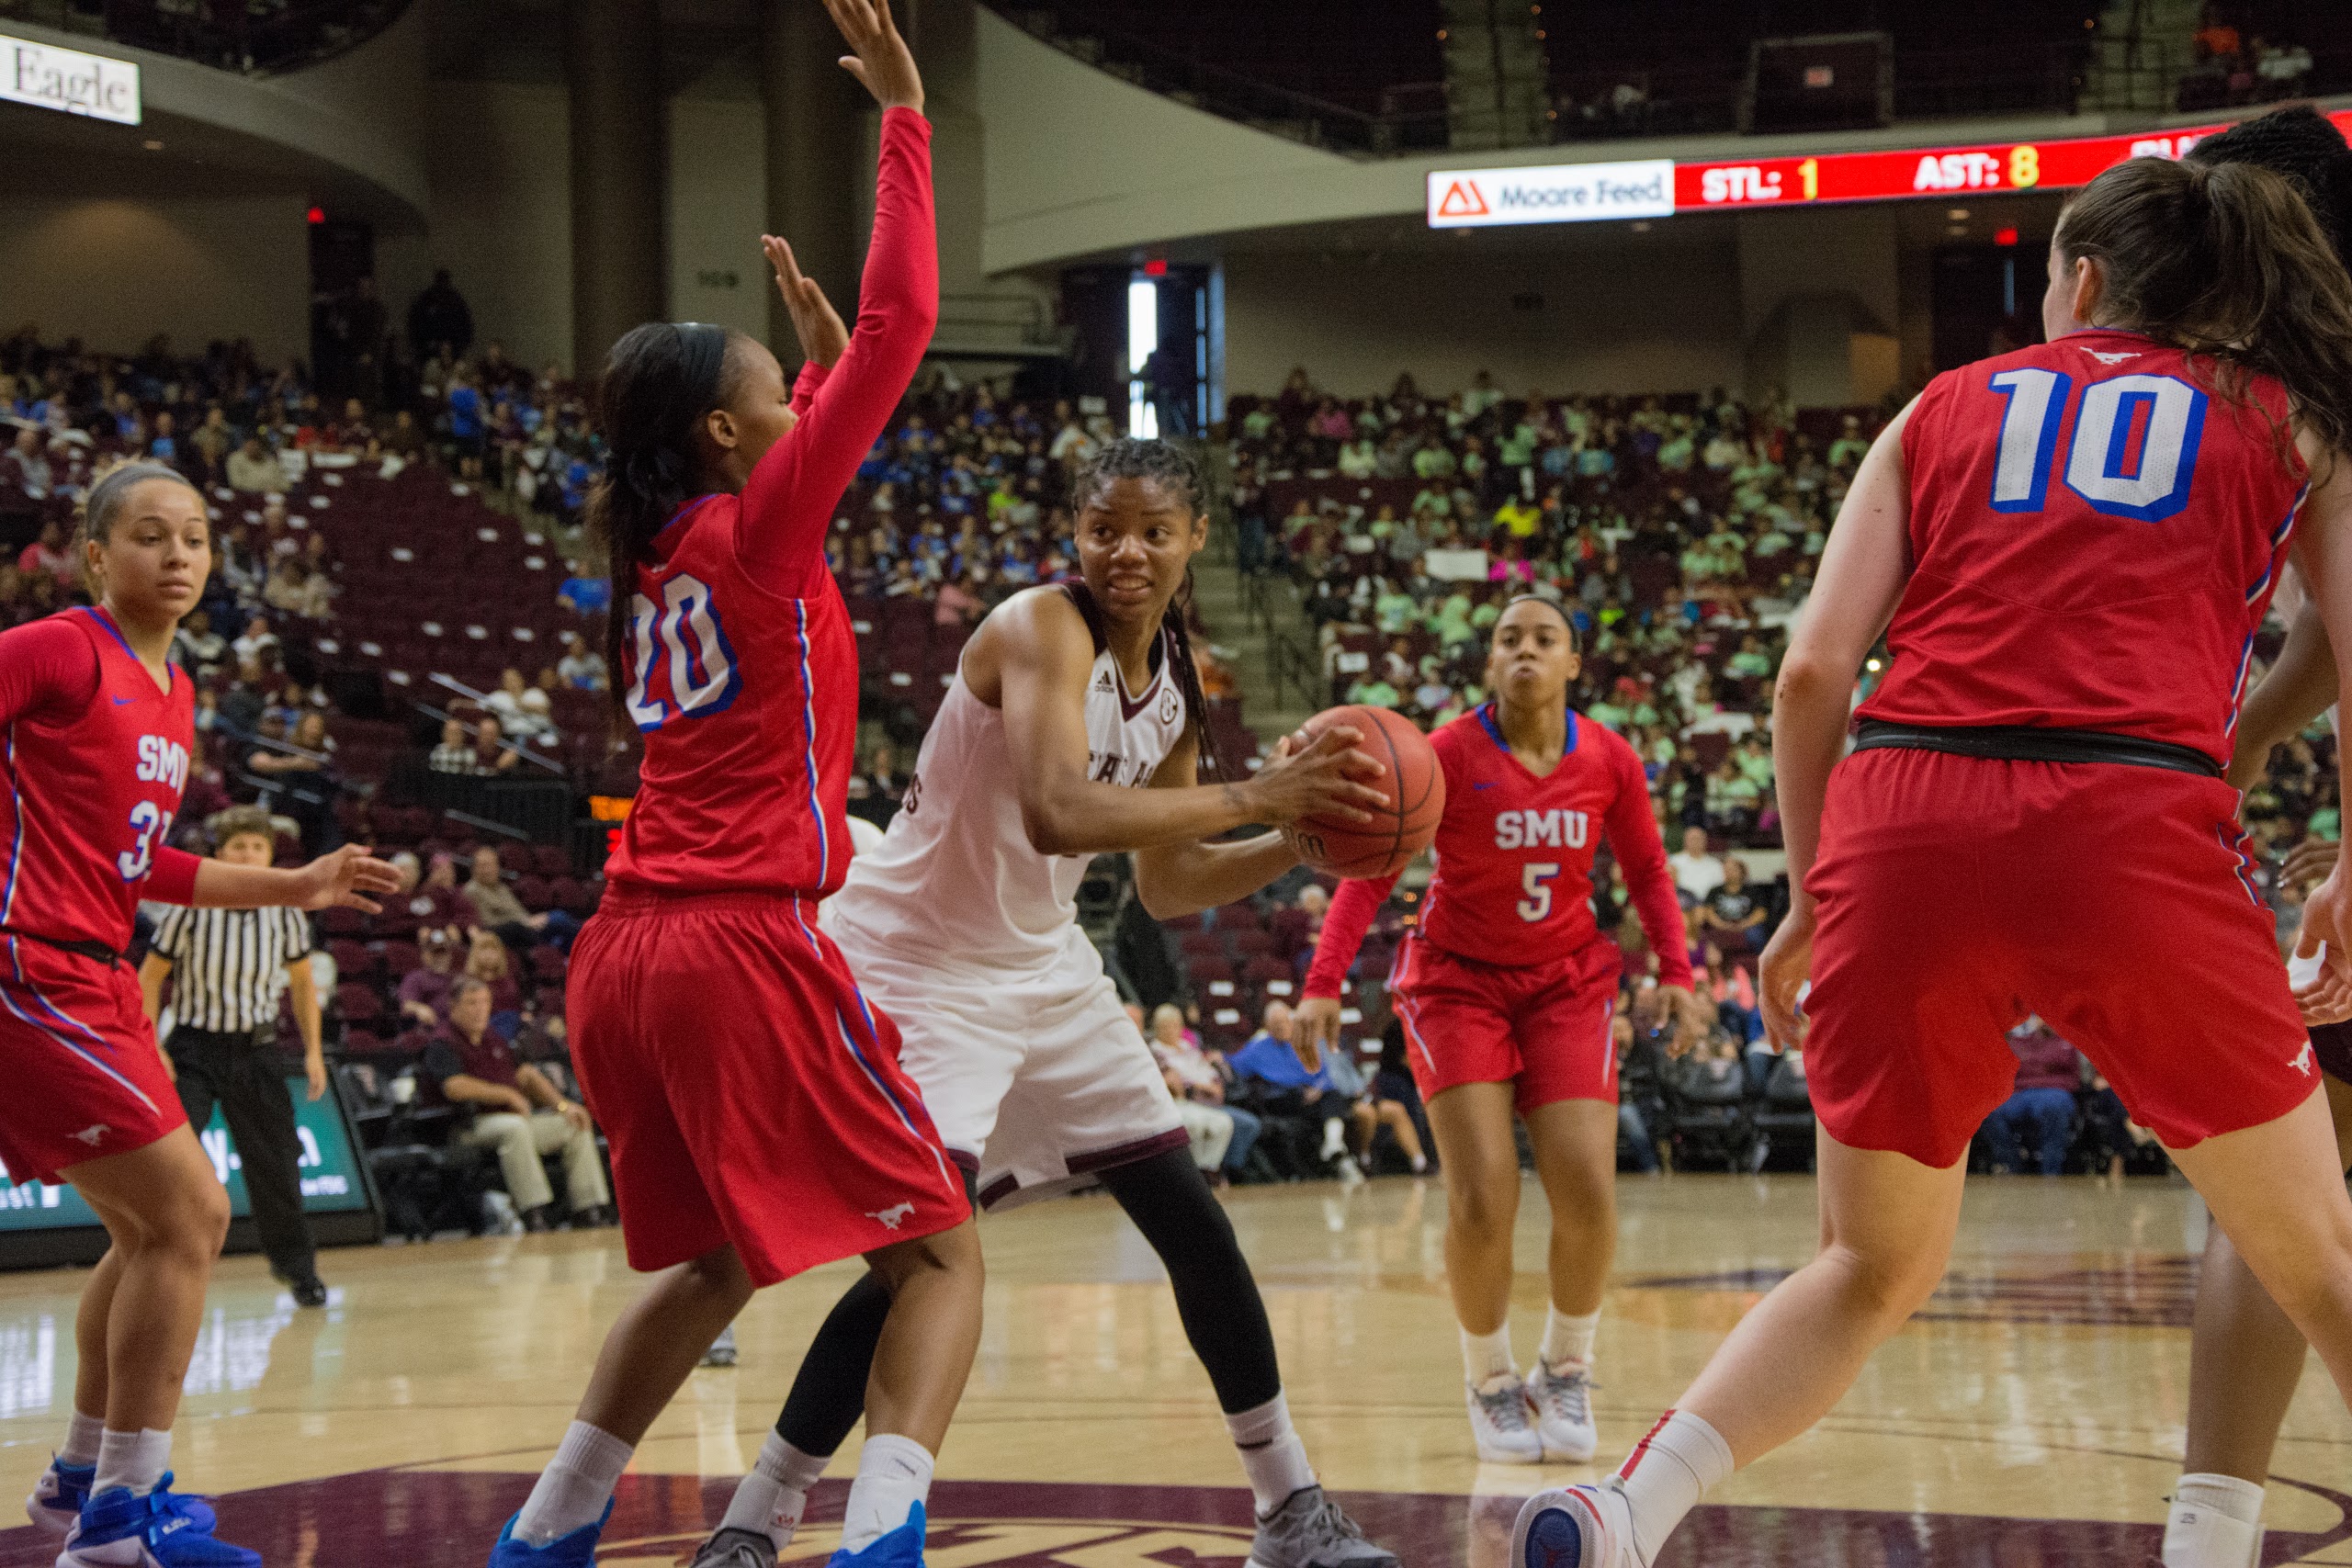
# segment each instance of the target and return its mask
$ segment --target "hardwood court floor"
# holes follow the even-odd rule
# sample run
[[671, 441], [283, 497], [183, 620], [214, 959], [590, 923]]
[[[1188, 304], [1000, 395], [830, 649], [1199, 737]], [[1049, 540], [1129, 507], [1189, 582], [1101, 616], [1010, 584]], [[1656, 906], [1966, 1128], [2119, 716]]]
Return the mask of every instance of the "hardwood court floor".
[[[2185, 1185], [2008, 1179], [1974, 1183], [1951, 1280], [1817, 1432], [1736, 1478], [1679, 1539], [1658, 1568], [1785, 1563], [2005, 1568], [2153, 1563], [2186, 1414], [2188, 1306], [2205, 1222]], [[440, 1568], [476, 1564], [561, 1432], [607, 1323], [638, 1289], [612, 1233], [333, 1252], [321, 1260], [334, 1293], [325, 1312], [298, 1312], [253, 1258], [223, 1264], [189, 1378], [175, 1463], [189, 1486], [222, 1494], [223, 1534], [263, 1549], [274, 1568]], [[1077, 1199], [986, 1221], [989, 1319], [969, 1393], [941, 1460], [932, 1568], [1231, 1564], [1246, 1555], [1250, 1506], [1204, 1376], [1191, 1357], [1154, 1258], [1105, 1199]], [[1590, 1471], [1479, 1467], [1467, 1446], [1455, 1334], [1442, 1291], [1439, 1188], [1396, 1179], [1234, 1191], [1227, 1202], [1266, 1291], [1295, 1414], [1324, 1479], [1413, 1568], [1497, 1565], [1518, 1494]], [[1597, 1368], [1604, 1461], [1613, 1464], [1760, 1290], [1811, 1254], [1815, 1224], [1809, 1179], [1689, 1177], [1626, 1179], [1619, 1280], [1600, 1329]], [[692, 1546], [767, 1427], [816, 1322], [851, 1275], [838, 1266], [768, 1292], [740, 1322], [741, 1368], [698, 1372], [644, 1446], [607, 1537], [604, 1562], [666, 1563]], [[74, 1271], [0, 1277], [0, 1493], [10, 1520], [62, 1427], [73, 1381]], [[2352, 1421], [2313, 1358], [2280, 1447], [2269, 1507], [2272, 1562], [2352, 1564]], [[1543, 1199], [1531, 1184], [1522, 1213], [1517, 1314], [1522, 1358], [1541, 1325]], [[0, 1568], [46, 1566], [55, 1548], [20, 1529], [0, 1531]], [[792, 1555], [820, 1560], [831, 1539], [820, 1521]], [[829, 1482], [811, 1519], [837, 1518], [842, 1483]]]

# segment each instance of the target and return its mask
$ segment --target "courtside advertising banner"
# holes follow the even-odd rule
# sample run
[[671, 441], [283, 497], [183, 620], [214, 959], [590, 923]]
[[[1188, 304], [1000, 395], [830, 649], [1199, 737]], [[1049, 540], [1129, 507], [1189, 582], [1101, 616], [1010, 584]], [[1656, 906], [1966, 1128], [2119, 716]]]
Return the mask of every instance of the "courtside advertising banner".
[[0, 34], [0, 99], [130, 125], [141, 123], [140, 69], [136, 63]]
[[1671, 160], [1432, 172], [1428, 177], [1428, 222], [1435, 229], [1668, 217], [1674, 212], [1675, 173]]

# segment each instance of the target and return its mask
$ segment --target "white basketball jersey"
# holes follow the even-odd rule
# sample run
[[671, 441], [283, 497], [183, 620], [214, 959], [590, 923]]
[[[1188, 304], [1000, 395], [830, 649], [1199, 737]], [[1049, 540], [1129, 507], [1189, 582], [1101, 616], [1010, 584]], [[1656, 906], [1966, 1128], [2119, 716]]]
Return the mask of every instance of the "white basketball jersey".
[[[956, 967], [1029, 969], [1060, 959], [1076, 933], [1076, 895], [1092, 856], [1044, 856], [1031, 845], [1023, 823], [1001, 713], [973, 695], [958, 671], [924, 740], [902, 806], [879, 847], [855, 855], [843, 886], [828, 904], [828, 915], [902, 954], [922, 953]], [[1084, 710], [1092, 779], [1124, 787], [1143, 787], [1182, 739], [1187, 722], [1184, 699], [1169, 665], [1175, 649], [1163, 632], [1157, 671], [1140, 696], [1129, 697], [1118, 665], [1098, 632]]]

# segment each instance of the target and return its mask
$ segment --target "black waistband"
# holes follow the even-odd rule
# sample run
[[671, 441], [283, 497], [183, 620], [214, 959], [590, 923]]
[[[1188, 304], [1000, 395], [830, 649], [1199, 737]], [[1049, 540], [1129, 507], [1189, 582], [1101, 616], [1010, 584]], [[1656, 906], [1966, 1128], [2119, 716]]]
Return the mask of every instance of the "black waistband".
[[2221, 779], [2224, 767], [2199, 750], [2171, 743], [2094, 731], [2039, 727], [1928, 727], [1866, 719], [1858, 726], [1853, 750], [1898, 749], [1925, 750], [1987, 759], [2064, 762], [2110, 763], [2156, 768]]
[[105, 964], [111, 967], [119, 967], [126, 963], [123, 955], [103, 943], [91, 940], [56, 939], [10, 926], [0, 925], [0, 934], [24, 939], [60, 951], [74, 954]]

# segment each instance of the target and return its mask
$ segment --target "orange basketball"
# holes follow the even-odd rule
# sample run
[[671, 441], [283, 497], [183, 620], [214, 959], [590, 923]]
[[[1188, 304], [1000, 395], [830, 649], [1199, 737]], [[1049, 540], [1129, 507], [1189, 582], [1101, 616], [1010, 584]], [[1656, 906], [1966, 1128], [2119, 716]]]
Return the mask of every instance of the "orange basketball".
[[1315, 716], [1300, 728], [1306, 740], [1334, 725], [1346, 725], [1360, 732], [1358, 748], [1384, 764], [1387, 773], [1370, 785], [1387, 795], [1386, 809], [1372, 807], [1375, 821], [1361, 824], [1311, 817], [1299, 819], [1286, 829], [1304, 862], [1315, 869], [1342, 878], [1379, 878], [1402, 869], [1427, 847], [1436, 831], [1445, 806], [1445, 784], [1441, 764], [1426, 736], [1408, 719], [1393, 710], [1359, 705], [1337, 707]]

